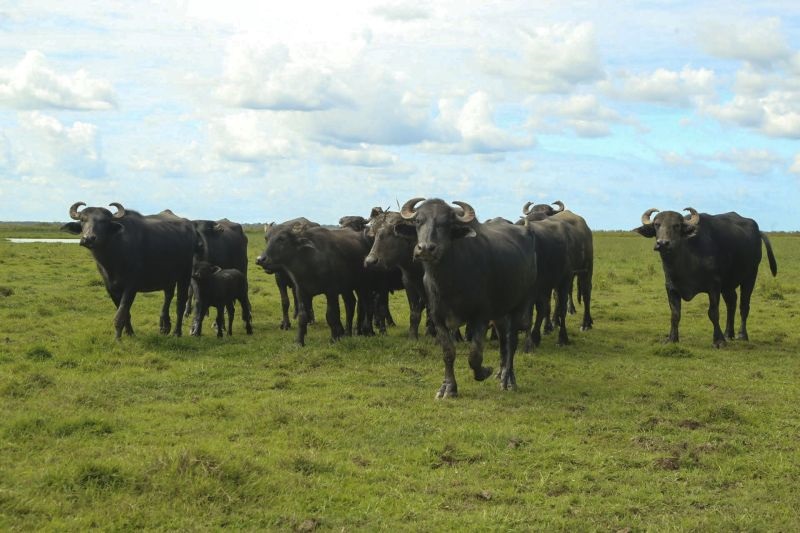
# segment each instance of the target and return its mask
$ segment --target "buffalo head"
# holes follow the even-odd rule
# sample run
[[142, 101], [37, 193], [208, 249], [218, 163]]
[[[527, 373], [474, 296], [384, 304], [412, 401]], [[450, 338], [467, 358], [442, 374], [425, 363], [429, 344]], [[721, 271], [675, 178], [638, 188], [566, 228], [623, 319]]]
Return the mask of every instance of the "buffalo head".
[[196, 261], [192, 270], [192, 278], [198, 281], [205, 281], [211, 278], [216, 273], [223, 269], [206, 261]]
[[[476, 233], [473, 226], [476, 220], [475, 210], [465, 202], [453, 201], [459, 208], [452, 207], [440, 199], [413, 198], [405, 203], [399, 212], [404, 220], [414, 220], [417, 238], [417, 242], [413, 253], [415, 259], [436, 263], [447, 251], [453, 241], [462, 238], [476, 237]], [[407, 229], [401, 230], [410, 233]], [[417, 207], [418, 202], [423, 203]]]
[[266, 247], [263, 253], [256, 259], [256, 263], [269, 273], [273, 272], [289, 262], [296, 253], [315, 249], [313, 242], [307, 236], [308, 224], [297, 222], [292, 224], [270, 225], [265, 233]]
[[116, 207], [117, 211], [113, 214], [108, 210], [102, 207], [87, 207], [79, 212], [79, 207], [87, 205], [83, 202], [77, 202], [70, 207], [69, 212], [71, 218], [76, 221], [65, 224], [59, 229], [81, 236], [80, 245], [90, 249], [101, 248], [118, 233], [124, 230], [124, 226], [118, 221], [125, 216], [125, 208], [119, 203], [111, 203], [110, 206]]
[[[690, 215], [684, 216], [674, 211], [660, 211], [654, 207], [644, 212], [641, 219], [643, 225], [633, 230], [645, 237], [657, 239], [653, 249], [662, 253], [668, 253], [682, 244], [683, 240], [694, 237], [697, 231], [700, 220], [700, 216], [694, 208], [688, 207], [683, 210], [688, 211]], [[658, 213], [651, 221], [651, 216], [657, 212]]]
[[414, 247], [417, 241], [416, 228], [413, 222], [403, 219], [400, 213], [385, 211], [377, 212], [373, 211], [368, 230], [368, 236], [374, 240], [371, 249], [364, 261], [364, 267], [371, 268], [382, 266], [388, 268], [408, 262], [412, 257]]

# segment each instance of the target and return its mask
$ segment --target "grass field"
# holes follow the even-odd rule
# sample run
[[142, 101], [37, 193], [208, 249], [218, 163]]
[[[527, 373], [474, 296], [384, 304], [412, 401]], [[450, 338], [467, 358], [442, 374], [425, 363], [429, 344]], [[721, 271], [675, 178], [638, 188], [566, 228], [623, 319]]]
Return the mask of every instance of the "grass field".
[[[467, 345], [458, 347], [459, 399], [434, 401], [443, 373], [440, 350], [431, 339], [406, 340], [407, 310], [403, 294], [394, 294], [391, 308], [399, 324], [385, 337], [347, 339], [332, 345], [325, 324], [311, 326], [305, 349], [294, 345], [295, 331], [280, 332], [278, 296], [273, 277], [250, 268], [255, 335], [246, 337], [238, 316], [231, 338], [201, 337], [158, 336], [159, 293], [138, 295], [131, 314], [137, 335], [115, 343], [111, 321], [114, 311], [88, 251], [72, 244], [11, 244], [2, 237], [65, 237], [54, 225], [1, 226], [0, 231], [0, 530], [172, 529], [365, 530], [700, 530], [797, 531], [800, 527], [800, 302], [800, 235], [771, 235], [780, 273], [772, 279], [764, 259], [752, 305], [748, 342], [734, 341], [722, 350], [713, 349], [705, 294], [684, 305], [680, 345], [661, 345], [670, 325], [662, 272], [652, 241], [631, 233], [595, 234], [594, 330], [579, 332], [577, 315], [567, 319], [573, 344], [559, 349], [550, 335], [533, 354], [517, 354], [517, 392], [501, 392], [495, 381], [473, 382], [466, 360]], [[264, 243], [260, 235], [251, 233], [251, 265]], [[486, 360], [497, 368], [497, 343], [487, 342]], [[324, 317], [322, 299], [316, 299], [317, 316]]]

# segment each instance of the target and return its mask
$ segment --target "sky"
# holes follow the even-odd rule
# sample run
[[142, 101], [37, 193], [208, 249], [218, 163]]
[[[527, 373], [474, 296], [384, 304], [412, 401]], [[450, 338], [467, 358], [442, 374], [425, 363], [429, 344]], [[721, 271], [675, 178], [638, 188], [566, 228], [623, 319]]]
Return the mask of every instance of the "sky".
[[709, 214], [733, 211], [755, 219], [763, 230], [800, 230], [800, 1], [502, 1], [455, 1], [287, 2], [239, 0], [123, 1], [0, 1], [0, 220], [66, 221], [72, 202], [104, 207], [113, 201], [148, 215], [168, 208], [189, 219], [229, 219], [240, 222], [271, 222], [304, 216], [322, 223], [336, 223], [342, 215], [367, 214], [373, 206], [394, 207], [415, 196], [470, 202], [481, 219], [502, 216], [516, 221], [525, 202], [549, 203], [559, 199], [596, 229], [632, 229], [645, 209], [680, 210], [688, 206]]

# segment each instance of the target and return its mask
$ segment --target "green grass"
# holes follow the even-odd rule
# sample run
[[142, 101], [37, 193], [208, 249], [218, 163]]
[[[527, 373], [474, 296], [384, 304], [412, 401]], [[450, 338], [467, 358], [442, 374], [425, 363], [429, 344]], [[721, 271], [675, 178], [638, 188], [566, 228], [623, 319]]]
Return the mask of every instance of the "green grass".
[[[311, 325], [305, 349], [294, 345], [295, 330], [282, 333], [275, 280], [254, 267], [250, 271], [255, 333], [248, 338], [238, 317], [232, 338], [172, 338], [157, 335], [161, 294], [140, 294], [131, 310], [136, 337], [113, 341], [112, 308], [88, 251], [71, 244], [0, 244], [0, 530], [170, 529], [369, 530], [721, 530], [792, 531], [800, 528], [800, 416], [799, 312], [800, 238], [793, 234], [771, 234], [780, 276], [771, 279], [764, 261], [752, 306], [749, 343], [733, 341], [722, 350], [713, 350], [704, 294], [685, 304], [680, 345], [661, 345], [670, 324], [661, 268], [651, 243], [632, 233], [599, 232], [595, 237], [594, 330], [580, 333], [577, 316], [567, 318], [573, 345], [558, 349], [551, 334], [534, 354], [517, 354], [518, 392], [501, 392], [493, 379], [479, 384], [471, 379], [464, 345], [458, 348], [459, 399], [434, 401], [443, 373], [440, 349], [428, 338], [415, 343], [406, 339], [407, 310], [402, 293], [392, 296], [392, 310], [400, 325], [383, 338], [349, 338], [332, 345], [325, 324]], [[53, 225], [40, 225], [33, 236], [64, 237]], [[262, 238], [250, 233], [250, 261], [261, 251]], [[497, 367], [497, 344], [487, 341], [486, 360]], [[21, 235], [17, 226], [0, 225], [0, 237]], [[323, 301], [316, 299], [317, 316], [324, 317]]]

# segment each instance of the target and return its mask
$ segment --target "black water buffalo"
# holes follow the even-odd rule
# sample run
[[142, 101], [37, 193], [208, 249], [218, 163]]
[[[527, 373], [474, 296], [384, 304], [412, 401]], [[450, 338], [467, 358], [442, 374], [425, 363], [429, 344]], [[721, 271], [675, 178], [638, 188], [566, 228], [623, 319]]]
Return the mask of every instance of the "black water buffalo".
[[461, 212], [439, 199], [412, 198], [401, 209], [401, 217], [415, 222], [415, 227], [397, 225], [397, 230], [418, 235], [413, 257], [422, 262], [424, 269], [423, 281], [429, 305], [429, 310], [437, 330], [437, 339], [442, 347], [445, 370], [443, 383], [436, 394], [436, 398], [457, 397], [457, 385], [454, 372], [455, 348], [449, 333], [465, 322], [473, 334], [469, 361], [475, 380], [482, 381], [492, 374], [492, 368], [482, 366], [484, 336], [490, 320], [494, 320], [500, 339], [501, 368], [498, 374], [502, 390], [516, 388], [513, 361], [518, 339], [518, 333], [534, 295], [537, 269], [535, 235], [527, 227], [510, 224], [481, 224], [476, 218], [474, 209], [466, 202], [452, 202], [463, 210]]
[[[417, 340], [422, 311], [425, 307], [425, 292], [423, 282], [424, 269], [420, 262], [413, 261], [413, 253], [417, 242], [415, 228], [413, 223], [402, 218], [399, 213], [386, 211], [376, 207], [372, 212], [368, 230], [368, 235], [373, 239], [372, 246], [364, 261], [365, 266], [369, 269], [398, 269], [401, 273], [401, 280], [409, 305], [410, 312], [409, 337]], [[436, 334], [431, 321], [428, 322], [428, 334]], [[404, 225], [409, 227], [410, 231], [397, 230], [397, 225]]]
[[[534, 204], [531, 202], [527, 202], [523, 207], [523, 214], [525, 219], [532, 221], [542, 220], [548, 217], [552, 216], [565, 210], [565, 205], [560, 201], [556, 201], [551, 204]], [[559, 209], [554, 209], [551, 205], [556, 205]]]
[[[365, 259], [365, 268], [367, 268], [368, 282], [372, 292], [371, 306], [374, 324], [381, 333], [386, 333], [386, 327], [396, 325], [389, 309], [389, 295], [396, 290], [404, 289], [401, 270], [395, 266], [388, 268], [370, 268]], [[363, 233], [368, 241], [371, 248], [375, 238], [374, 233], [366, 227], [372, 218], [383, 212], [380, 207], [372, 209], [369, 220], [361, 216], [346, 216], [339, 219], [340, 227]], [[358, 309], [359, 327], [364, 319], [365, 307], [359, 299]]]
[[191, 276], [195, 231], [190, 221], [176, 216], [170, 212], [146, 216], [131, 210], [127, 210], [118, 203], [109, 204], [118, 210], [113, 214], [103, 207], [88, 207], [78, 212], [85, 202], [77, 202], [70, 207], [69, 212], [71, 218], [76, 221], [65, 224], [61, 229], [68, 232], [81, 235], [80, 244], [91, 251], [109, 294], [117, 309], [114, 319], [117, 340], [124, 329], [129, 336], [133, 334], [130, 316], [130, 308], [138, 292], [164, 291], [164, 300], [160, 320], [160, 331], [165, 334], [170, 332], [169, 306], [177, 288], [177, 313], [174, 335], [182, 335], [182, 323]]
[[[755, 221], [732, 212], [716, 215], [699, 213], [689, 206], [686, 218], [676, 211], [661, 211], [651, 221], [650, 217], [659, 209], [648, 209], [641, 217], [642, 225], [633, 230], [645, 237], [656, 239], [654, 250], [660, 253], [665, 277], [666, 290], [671, 313], [671, 328], [666, 342], [679, 342], [678, 328], [681, 315], [681, 299], [688, 301], [702, 291], [709, 294], [708, 316], [713, 326], [713, 345], [718, 348], [734, 337], [734, 321], [738, 286], [741, 292], [740, 309], [741, 324], [738, 339], [748, 340], [746, 325], [749, 313], [751, 295], [754, 288], [762, 255], [761, 242], [765, 244], [772, 276], [777, 275], [777, 266], [769, 239], [759, 228]], [[728, 309], [725, 332], [721, 330], [719, 322], [719, 304], [721, 294]]]
[[355, 215], [350, 216], [345, 216], [340, 218], [339, 223], [340, 227], [344, 228], [348, 228], [357, 231], [363, 231], [366, 227], [369, 221], [365, 218], [361, 216]]
[[[241, 225], [224, 218], [218, 221], [204, 220], [192, 220], [196, 233], [194, 253], [194, 262], [204, 261], [224, 269], [234, 268], [240, 271], [247, 279], [247, 250], [248, 240]], [[186, 316], [191, 315], [191, 309], [194, 287], [190, 285], [189, 300], [187, 304]], [[203, 316], [196, 314], [191, 330], [193, 334], [198, 322], [203, 320]], [[198, 300], [197, 307], [202, 304]]]
[[[336, 340], [345, 334], [352, 335], [352, 320], [355, 307], [354, 290], [362, 301], [369, 302], [370, 293], [363, 261], [369, 250], [369, 243], [363, 234], [349, 229], [329, 229], [321, 227], [310, 227], [302, 223], [284, 224], [272, 228], [264, 253], [256, 261], [264, 268], [270, 270], [283, 269], [291, 278], [297, 293], [297, 304], [299, 308], [297, 342], [303, 346], [307, 330], [308, 318], [307, 308], [313, 295], [324, 294], [327, 300], [326, 318], [331, 330], [332, 339]], [[340, 294], [343, 298], [346, 311], [346, 330], [341, 323], [338, 298]], [[371, 314], [365, 322], [361, 334], [371, 334]]]
[[[560, 220], [567, 221], [573, 228], [572, 248], [571, 249], [573, 262], [578, 270], [575, 275], [578, 286], [577, 299], [579, 303], [584, 302], [584, 314], [581, 329], [586, 330], [591, 329], [593, 322], [590, 312], [593, 266], [593, 240], [591, 231], [583, 218], [565, 209], [565, 205], [560, 201], [556, 201], [551, 205], [526, 203], [523, 207], [523, 217], [516, 223], [521, 224], [540, 221], [558, 215]], [[570, 287], [567, 300], [568, 312], [573, 315], [576, 311], [572, 295], [572, 287]], [[548, 315], [545, 319], [544, 331], [549, 332], [553, 330], [553, 326]], [[559, 313], [557, 308], [554, 312], [553, 321], [557, 326]], [[559, 209], [553, 209], [552, 205], [556, 205]]]
[[[263, 254], [256, 259], [256, 264], [260, 266], [269, 274], [274, 274], [276, 283], [280, 294], [281, 304], [282, 318], [280, 326], [280, 330], [287, 330], [291, 328], [291, 323], [288, 312], [290, 305], [288, 294], [288, 289], [292, 290], [294, 309], [294, 318], [298, 317], [299, 309], [297, 298], [297, 292], [288, 273], [279, 267], [274, 270], [267, 268], [263, 265]], [[277, 225], [273, 222], [264, 226], [264, 236], [265, 242], [269, 241], [270, 235], [277, 231], [281, 225], [293, 226], [296, 224], [301, 224], [307, 227], [318, 227], [318, 223], [311, 221], [304, 217], [299, 217]], [[310, 298], [306, 305], [306, 309], [309, 323], [314, 323], [315, 319], [313, 307]]]
[[[197, 294], [197, 316], [204, 317], [209, 308], [214, 307], [217, 311], [216, 323], [217, 327], [217, 336], [222, 338], [224, 329], [224, 309], [228, 314], [228, 336], [232, 335], [232, 327], [234, 316], [234, 304], [237, 299], [240, 304], [247, 335], [252, 334], [251, 316], [251, 308], [248, 296], [248, 285], [246, 276], [238, 269], [234, 268], [223, 269], [209, 262], [200, 260], [194, 262], [192, 276]], [[193, 327], [192, 334], [200, 336], [202, 329], [202, 319], [196, 321], [196, 327]]]
[[536, 236], [537, 263], [536, 305], [536, 318], [525, 346], [526, 352], [541, 342], [540, 328], [543, 321], [549, 319], [551, 293], [555, 294], [556, 302], [553, 321], [559, 328], [558, 345], [564, 345], [569, 343], [566, 325], [567, 301], [575, 275], [579, 277], [579, 289], [587, 289], [584, 293], [584, 315], [582, 329], [590, 329], [592, 322], [590, 312], [591, 290], [591, 277], [593, 266], [591, 233], [582, 218], [568, 211], [563, 211], [552, 216], [532, 222], [526, 220], [524, 226], [529, 228]]

